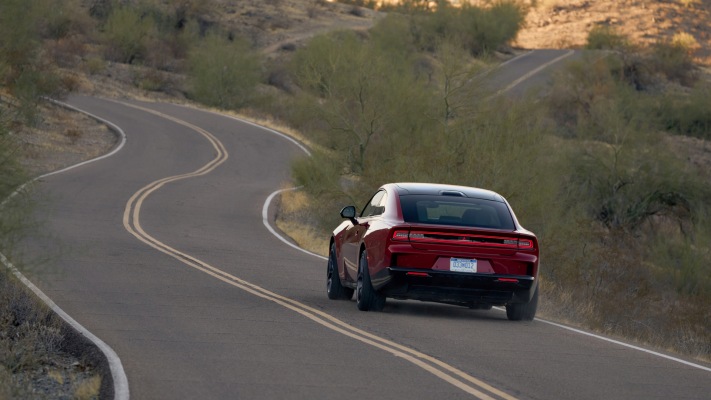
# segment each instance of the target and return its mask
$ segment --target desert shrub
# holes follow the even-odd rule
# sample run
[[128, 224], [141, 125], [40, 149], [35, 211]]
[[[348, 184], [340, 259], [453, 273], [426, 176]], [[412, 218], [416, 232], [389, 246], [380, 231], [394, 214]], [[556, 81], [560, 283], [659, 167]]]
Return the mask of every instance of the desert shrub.
[[[512, 102], [506, 99], [491, 99], [477, 105], [449, 122], [448, 127], [438, 123], [433, 127], [424, 130], [411, 142], [406, 144], [402, 141], [392, 150], [409, 156], [387, 158], [382, 153], [380, 159], [374, 160], [371, 173], [364, 177], [374, 185], [386, 181], [417, 181], [451, 183], [490, 189], [499, 192], [511, 202], [524, 226], [541, 234], [547, 218], [546, 212], [555, 201], [556, 185], [553, 171], [556, 160], [548, 155], [547, 149], [553, 145], [548, 134], [548, 126], [537, 115], [541, 114], [537, 104], [530, 102]], [[517, 168], [521, 165], [527, 168]]]
[[40, 41], [37, 23], [38, 16], [38, 12], [32, 5], [28, 6], [25, 1], [17, 0], [7, 0], [0, 3], [0, 34], [3, 39], [0, 43], [0, 62], [6, 66], [5, 77], [5, 84], [7, 84], [7, 78], [11, 79], [12, 75], [8, 77], [7, 74], [13, 74], [22, 65], [30, 64], [38, 55]]
[[9, 120], [3, 108], [0, 108], [0, 178], [0, 199], [4, 200], [24, 181], [25, 177], [19, 164], [17, 157], [18, 146], [10, 135], [8, 126]]
[[[347, 180], [343, 175], [343, 166], [333, 154], [318, 150], [313, 153], [312, 157], [295, 160], [292, 166], [292, 175], [296, 183], [303, 186], [305, 191], [314, 198], [319, 199], [318, 204], [311, 204], [310, 210], [303, 211], [317, 217], [312, 221], [317, 227], [324, 231], [331, 229], [339, 223], [340, 217], [338, 213], [340, 207], [360, 202], [365, 200], [358, 197], [358, 192], [352, 194], [352, 190], [345, 190], [343, 185]], [[319, 207], [323, 212], [315, 212]]]
[[316, 113], [314, 117], [323, 121], [328, 125], [331, 133], [324, 145], [342, 152], [345, 172], [363, 173], [370, 149], [383, 147], [383, 142], [397, 136], [397, 132], [418, 131], [419, 127], [415, 126], [426, 114], [423, 108], [427, 103], [416, 80], [410, 58], [391, 58], [382, 46], [364, 41], [353, 32], [340, 32], [315, 38], [304, 48], [295, 54], [292, 69], [300, 86], [318, 98], [318, 107], [310, 108]]
[[580, 194], [579, 204], [588, 204], [587, 216], [595, 219], [608, 228], [628, 230], [637, 228], [643, 222], [659, 213], [672, 213], [678, 216], [689, 216], [691, 196], [685, 186], [681, 166], [668, 155], [659, 133], [655, 129], [654, 108], [649, 106], [644, 94], [638, 93], [623, 80], [616, 79], [609, 67], [609, 58], [599, 58], [593, 63], [573, 64], [562, 73], [550, 99], [551, 115], [564, 126], [563, 135], [574, 135], [581, 143], [571, 160], [572, 181], [568, 184], [572, 193]]
[[111, 7], [111, 11], [104, 25], [104, 37], [106, 45], [106, 53], [109, 60], [127, 63], [142, 63], [155, 68], [168, 71], [175, 71], [179, 69], [179, 61], [186, 58], [189, 50], [202, 34], [206, 33], [205, 27], [209, 24], [208, 20], [214, 11], [214, 3], [210, 0], [174, 1], [166, 2], [140, 2], [138, 5]]
[[133, 82], [135, 86], [141, 89], [149, 91], [169, 93], [175, 91], [177, 86], [176, 81], [175, 83], [176, 78], [170, 74], [151, 68], [145, 68], [147, 69], [140, 68], [132, 71]]
[[98, 74], [105, 70], [107, 66], [107, 62], [101, 57], [95, 56], [90, 56], [85, 62], [85, 68], [87, 72], [91, 75]]
[[35, 64], [27, 65], [20, 69], [13, 78], [12, 82], [8, 85], [15, 100], [14, 107], [17, 118], [21, 119], [24, 124], [33, 125], [39, 123], [38, 105], [42, 100], [42, 96], [58, 96], [63, 90], [61, 77], [58, 74], [55, 67], [44, 60], [37, 60]]
[[86, 55], [86, 47], [83, 38], [76, 36], [69, 37], [63, 38], [45, 44], [45, 51], [49, 58], [58, 66], [64, 68], [74, 68], [80, 63], [82, 58]]
[[247, 42], [238, 38], [231, 40], [215, 34], [209, 34], [190, 51], [188, 59], [188, 94], [196, 100], [208, 105], [229, 109], [242, 107], [248, 102], [261, 78], [261, 65], [259, 55], [251, 49]]
[[212, 18], [216, 11], [216, 5], [215, 0], [170, 0], [169, 5], [170, 11], [173, 16], [172, 26], [178, 30], [182, 29], [190, 23], [195, 22], [199, 24], [205, 24]]
[[37, 105], [42, 96], [56, 94], [61, 90], [60, 81], [57, 75], [55, 67], [42, 51], [40, 38], [40, 27], [38, 23], [42, 11], [35, 2], [27, 3], [23, 1], [13, 0], [0, 2], [0, 35], [3, 39], [0, 43], [0, 85], [8, 90], [9, 94], [14, 97], [13, 106], [14, 112], [28, 123], [37, 123]]
[[473, 54], [478, 54], [492, 52], [515, 38], [523, 24], [526, 13], [518, 3], [511, 1], [498, 1], [490, 8], [482, 10], [472, 7], [465, 6], [462, 11], [465, 25], [465, 34], [469, 39], [466, 43]]
[[396, 2], [389, 2], [380, 4], [379, 10], [387, 12], [395, 12], [403, 14], [410, 14], [418, 12], [425, 12], [434, 10], [440, 2], [433, 2], [429, 0], [404, 0]]
[[38, 21], [42, 37], [55, 40], [66, 38], [77, 35], [82, 36], [86, 36], [91, 34], [95, 28], [95, 22], [85, 11], [80, 0], [35, 0], [32, 2], [37, 4], [40, 10], [38, 14]]
[[354, 8], [358, 7], [362, 7], [366, 8], [373, 9], [377, 8], [378, 4], [378, 0], [345, 0], [340, 3], [352, 5], [353, 6], [349, 12], [352, 12]]
[[371, 45], [375, 46], [381, 51], [389, 53], [394, 58], [406, 58], [410, 59], [416, 51], [412, 34], [410, 28], [410, 23], [406, 17], [400, 14], [393, 13], [387, 15], [377, 23], [374, 27], [369, 30]]
[[660, 74], [669, 80], [678, 82], [684, 85], [693, 85], [696, 79], [695, 71], [692, 54], [692, 48], [687, 47], [684, 41], [671, 41], [670, 40], [657, 42], [652, 48], [650, 59], [650, 64], [656, 73]]
[[87, 2], [89, 10], [89, 15], [103, 23], [107, 20], [113, 9], [115, 1], [113, 0], [91, 0]]
[[0, 273], [0, 381], [4, 384], [1, 392], [9, 393], [9, 398], [39, 398], [36, 393], [29, 395], [33, 393], [31, 381], [13, 378], [13, 374], [28, 374], [45, 366], [60, 351], [64, 339], [61, 330], [61, 326], [58, 320], [47, 307], [38, 303], [17, 280], [4, 267]]
[[[0, 146], [8, 146], [4, 149], [0, 150], [0, 196], [2, 196], [2, 213], [0, 213], [0, 252], [9, 255], [15, 250], [17, 241], [24, 235], [28, 228], [29, 222], [30, 204], [25, 198], [17, 196], [11, 200], [6, 200], [11, 193], [19, 187], [24, 181], [26, 176], [25, 173], [16, 161], [17, 155], [8, 149], [14, 149], [13, 143], [7, 138], [0, 138]], [[0, 265], [0, 270], [5, 270], [4, 265]]]
[[106, 47], [105, 50], [107, 59], [118, 62], [130, 64], [136, 61], [145, 59], [148, 47], [148, 41], [157, 34], [155, 20], [149, 15], [145, 15], [138, 9], [128, 6], [121, 6], [112, 10], [103, 28], [103, 34]]
[[594, 112], [607, 113], [603, 120], [596, 121], [609, 129], [606, 136], [596, 140], [591, 137], [571, 161], [573, 174], [569, 183], [570, 196], [580, 196], [577, 200], [582, 205], [586, 205], [587, 215], [611, 229], [634, 230], [649, 219], [657, 215], [664, 214], [682, 221], [689, 219], [692, 211], [691, 207], [692, 195], [688, 193], [680, 166], [676, 165], [674, 160], [667, 157], [658, 134], [649, 134], [649, 128], [629, 120], [614, 111], [615, 104], [606, 104]]
[[711, 109], [708, 105], [711, 101], [711, 87], [707, 84], [697, 84], [689, 94], [684, 93], [680, 94], [662, 96], [658, 108], [658, 114], [662, 128], [673, 133], [699, 137], [707, 140], [711, 140]]
[[433, 52], [438, 42], [453, 38], [473, 54], [477, 55], [492, 52], [515, 38], [524, 21], [525, 10], [519, 3], [512, 1], [498, 1], [487, 7], [479, 7], [468, 4], [464, 4], [459, 7], [455, 7], [448, 2], [440, 1], [434, 11], [420, 7], [414, 6], [409, 9], [413, 12], [412, 29], [415, 39], [415, 43], [422, 49]]
[[605, 98], [620, 88], [609, 64], [615, 60], [610, 57], [588, 55], [584, 61], [569, 63], [566, 69], [557, 72], [550, 92], [549, 103], [552, 111], [551, 115], [558, 127], [558, 132], [564, 136], [578, 136], [579, 132], [577, 128], [582, 121], [589, 119], [591, 110], [595, 102]]
[[587, 49], [602, 50], [612, 50], [625, 48], [629, 45], [626, 37], [616, 32], [617, 31], [613, 27], [605, 25], [595, 25], [590, 31], [588, 35], [586, 46]]

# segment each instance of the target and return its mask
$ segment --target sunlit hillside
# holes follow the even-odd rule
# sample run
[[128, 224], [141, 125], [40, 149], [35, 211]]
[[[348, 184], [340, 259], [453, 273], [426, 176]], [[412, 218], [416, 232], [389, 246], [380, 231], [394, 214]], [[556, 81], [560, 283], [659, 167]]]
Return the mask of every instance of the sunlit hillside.
[[[711, 0], [681, 0], [659, 1], [635, 0], [599, 0], [595, 1], [581, 0], [517, 0], [529, 8], [525, 26], [514, 45], [527, 49], [580, 47], [585, 44], [588, 33], [593, 26], [600, 25], [609, 26], [638, 44], [649, 45], [659, 41], [684, 41], [692, 44], [696, 49], [695, 54], [700, 62], [711, 66]], [[493, 3], [489, 0], [450, 0], [451, 4], [469, 4], [477, 6], [484, 6]], [[348, 3], [363, 4], [376, 3], [380, 6], [400, 3], [400, 0], [362, 1], [355, 0]], [[432, 7], [437, 2], [431, 1]]]

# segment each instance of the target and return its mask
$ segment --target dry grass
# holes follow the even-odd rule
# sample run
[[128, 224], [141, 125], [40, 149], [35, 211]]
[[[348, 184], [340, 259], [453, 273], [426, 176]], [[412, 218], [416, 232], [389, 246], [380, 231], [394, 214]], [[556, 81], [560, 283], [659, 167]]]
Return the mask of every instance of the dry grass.
[[298, 190], [283, 191], [279, 200], [276, 221], [277, 227], [291, 238], [301, 247], [312, 252], [327, 257], [329, 240], [328, 236], [321, 231], [318, 227], [318, 222], [313, 218], [309, 218], [309, 214], [310, 206], [312, 201], [306, 193]]
[[46, 398], [60, 398], [97, 399], [99, 393], [101, 378], [91, 366], [65, 352], [68, 338], [64, 333], [63, 322], [14, 278], [4, 266], [0, 274], [0, 399], [23, 398], [41, 399]]
[[82, 114], [66, 112], [63, 108], [49, 104], [41, 105], [42, 122], [36, 127], [24, 129], [16, 133], [27, 156], [20, 160], [30, 175], [35, 176], [59, 169], [105, 153], [113, 146], [116, 141], [115, 135], [103, 125]]
[[97, 375], [81, 381], [75, 384], [74, 395], [74, 399], [79, 400], [98, 399], [101, 385], [101, 377]]

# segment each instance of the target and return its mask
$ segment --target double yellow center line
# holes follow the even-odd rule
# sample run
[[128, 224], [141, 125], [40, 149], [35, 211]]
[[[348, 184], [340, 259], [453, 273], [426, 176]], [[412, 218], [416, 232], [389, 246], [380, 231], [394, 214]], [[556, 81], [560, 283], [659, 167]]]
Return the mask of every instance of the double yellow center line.
[[137, 191], [128, 201], [124, 210], [123, 223], [125, 229], [141, 241], [159, 251], [168, 255], [193, 268], [240, 289], [293, 311], [325, 327], [341, 334], [382, 350], [407, 361], [479, 399], [486, 400], [504, 399], [515, 400], [512, 396], [438, 359], [355, 327], [329, 314], [251, 283], [169, 246], [144, 231], [140, 223], [140, 212], [144, 200], [167, 183], [208, 174], [227, 160], [229, 156], [223, 145], [214, 135], [203, 129], [187, 122], [151, 109], [123, 102], [117, 102], [123, 105], [144, 111], [184, 126], [197, 132], [210, 142], [216, 152], [215, 158], [194, 172], [177, 175], [156, 180]]

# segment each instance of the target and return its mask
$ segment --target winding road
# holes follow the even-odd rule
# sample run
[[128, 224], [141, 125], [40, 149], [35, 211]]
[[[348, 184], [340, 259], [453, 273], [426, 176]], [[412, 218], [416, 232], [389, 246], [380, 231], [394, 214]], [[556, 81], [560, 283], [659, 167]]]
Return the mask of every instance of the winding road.
[[[74, 95], [67, 100], [71, 105], [113, 123], [126, 133], [126, 144], [115, 155], [41, 179], [37, 195], [49, 198], [53, 208], [47, 219], [48, 233], [59, 240], [36, 240], [27, 246], [53, 256], [52, 266], [31, 279], [64, 311], [110, 346], [120, 358], [133, 399], [654, 399], [708, 399], [711, 395], [711, 366], [652, 353], [541, 321], [513, 324], [500, 310], [482, 311], [437, 304], [389, 300], [383, 313], [360, 313], [352, 302], [328, 300], [325, 293], [325, 260], [285, 244], [265, 227], [263, 213], [270, 217], [268, 198], [290, 181], [290, 161], [305, 156], [304, 149], [277, 133], [231, 117], [178, 105], [106, 99]], [[527, 77], [518, 71], [534, 71], [566, 53], [534, 53], [507, 64], [499, 78], [509, 83], [509, 90], [521, 90], [546, 76], [541, 72]]]

